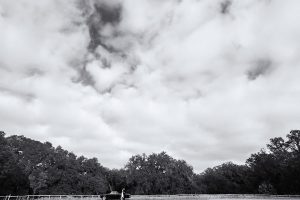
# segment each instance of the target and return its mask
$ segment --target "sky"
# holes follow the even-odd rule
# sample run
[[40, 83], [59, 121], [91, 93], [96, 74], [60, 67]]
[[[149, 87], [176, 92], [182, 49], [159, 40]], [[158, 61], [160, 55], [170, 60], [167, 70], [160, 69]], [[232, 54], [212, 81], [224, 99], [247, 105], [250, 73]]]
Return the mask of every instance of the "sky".
[[299, 128], [300, 112], [300, 23], [300, 1], [296, 0], [135, 0], [71, 0], [67, 1], [55, 0], [0, 0], [0, 129], [9, 135], [18, 134], [43, 142], [47, 141], [80, 155], [97, 158], [102, 165], [112, 168], [122, 168], [132, 155], [165, 151], [174, 158], [186, 160], [198, 172], [230, 160], [241, 165], [253, 153], [257, 152], [267, 144], [270, 138], [279, 136], [284, 137], [290, 130]]

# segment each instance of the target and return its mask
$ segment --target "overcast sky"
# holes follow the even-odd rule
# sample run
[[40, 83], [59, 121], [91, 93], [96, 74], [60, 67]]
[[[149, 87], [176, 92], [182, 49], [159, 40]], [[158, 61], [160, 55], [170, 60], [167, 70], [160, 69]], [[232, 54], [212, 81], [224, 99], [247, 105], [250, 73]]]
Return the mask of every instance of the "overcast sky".
[[79, 155], [82, 154], [88, 157], [97, 157], [100, 163], [107, 167], [121, 168], [125, 165], [129, 157], [136, 154], [165, 151], [175, 158], [186, 160], [198, 172], [226, 161], [242, 163], [253, 153], [259, 151], [273, 137], [286, 135], [290, 130], [299, 128], [300, 114], [300, 26], [300, 0], [176, 0], [127, 0], [123, 1], [69, 0], [0, 0], [0, 128], [9, 135], [18, 134], [42, 141], [49, 141]]

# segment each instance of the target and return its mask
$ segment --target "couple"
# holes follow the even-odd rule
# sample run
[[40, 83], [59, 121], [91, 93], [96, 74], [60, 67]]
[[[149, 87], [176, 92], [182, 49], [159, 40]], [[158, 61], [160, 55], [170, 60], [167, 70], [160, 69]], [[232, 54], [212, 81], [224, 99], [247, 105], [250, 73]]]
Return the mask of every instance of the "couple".
[[125, 200], [125, 189], [123, 187], [121, 194], [121, 200]]

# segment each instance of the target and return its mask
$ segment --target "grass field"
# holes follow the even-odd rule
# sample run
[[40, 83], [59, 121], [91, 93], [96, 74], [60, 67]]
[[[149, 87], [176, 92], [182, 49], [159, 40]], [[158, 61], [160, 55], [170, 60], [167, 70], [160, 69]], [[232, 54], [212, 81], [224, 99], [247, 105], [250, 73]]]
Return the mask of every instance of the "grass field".
[[224, 200], [228, 199], [233, 200], [243, 199], [248, 200], [252, 199], [261, 200], [273, 199], [290, 200], [300, 199], [300, 196], [279, 196], [259, 195], [161, 195], [163, 196], [158, 195], [140, 196], [136, 195], [131, 197], [132, 200], [220, 200]]

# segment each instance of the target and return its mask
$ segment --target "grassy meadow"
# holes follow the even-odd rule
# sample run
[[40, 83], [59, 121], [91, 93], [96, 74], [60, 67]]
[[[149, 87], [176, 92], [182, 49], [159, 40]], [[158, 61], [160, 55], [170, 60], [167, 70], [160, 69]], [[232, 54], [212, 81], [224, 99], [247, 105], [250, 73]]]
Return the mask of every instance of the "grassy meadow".
[[216, 200], [223, 199], [221, 200], [232, 199], [230, 200], [239, 199], [243, 199], [247, 200], [254, 199], [258, 200], [275, 199], [289, 200], [290, 199], [298, 199], [300, 200], [300, 196], [279, 196], [271, 195], [273, 196], [265, 195], [148, 195], [144, 195], [138, 196], [140, 195], [138, 195], [132, 196], [131, 200]]

